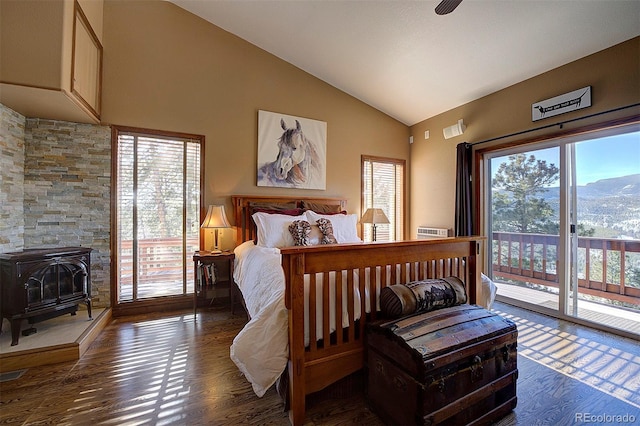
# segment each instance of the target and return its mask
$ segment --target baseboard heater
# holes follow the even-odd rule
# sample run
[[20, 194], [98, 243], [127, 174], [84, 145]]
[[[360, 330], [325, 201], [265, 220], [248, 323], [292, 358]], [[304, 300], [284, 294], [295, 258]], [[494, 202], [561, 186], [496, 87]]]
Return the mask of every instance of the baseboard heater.
[[448, 229], [444, 228], [438, 228], [423, 226], [419, 226], [417, 229], [417, 238], [420, 239], [439, 238], [448, 237]]

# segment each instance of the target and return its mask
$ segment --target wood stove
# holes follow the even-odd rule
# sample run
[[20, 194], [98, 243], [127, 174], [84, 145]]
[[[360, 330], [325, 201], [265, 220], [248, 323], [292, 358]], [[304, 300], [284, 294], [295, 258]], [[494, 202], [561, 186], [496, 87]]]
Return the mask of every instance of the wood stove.
[[[89, 319], [92, 319], [90, 293], [91, 287], [90, 254], [93, 249], [84, 247], [28, 249], [20, 252], [0, 254], [0, 318], [7, 318], [11, 324], [12, 346], [17, 345], [23, 319], [32, 324], [68, 313], [75, 316], [79, 303], [86, 303]], [[32, 327], [22, 332], [25, 336], [32, 333], [36, 330]]]

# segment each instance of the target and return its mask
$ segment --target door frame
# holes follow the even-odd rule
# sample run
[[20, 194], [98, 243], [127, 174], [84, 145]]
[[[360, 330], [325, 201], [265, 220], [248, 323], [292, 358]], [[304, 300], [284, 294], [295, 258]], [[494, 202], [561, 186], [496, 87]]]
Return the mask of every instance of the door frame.
[[[111, 130], [111, 194], [110, 213], [111, 217], [110, 260], [110, 298], [113, 317], [141, 314], [164, 311], [192, 308], [194, 301], [193, 294], [186, 293], [181, 295], [166, 296], [130, 301], [120, 302], [117, 297], [118, 273], [118, 242], [117, 238], [118, 232], [118, 196], [117, 189], [118, 183], [117, 179], [118, 173], [118, 133], [135, 133], [147, 136], [155, 136], [167, 138], [190, 139], [200, 143], [199, 210], [200, 219], [204, 217], [204, 194], [205, 170], [204, 166], [205, 152], [205, 136], [201, 135], [124, 126], [112, 125]], [[200, 231], [199, 240], [199, 247], [203, 247], [204, 241], [204, 234]], [[190, 254], [184, 253], [187, 261], [192, 258]], [[185, 264], [187, 271], [191, 268], [190, 264]]]
[[[473, 154], [474, 158], [473, 180], [474, 188], [474, 229], [479, 230], [482, 235], [490, 236], [490, 207], [486, 201], [488, 196], [487, 192], [490, 182], [486, 165], [488, 155], [497, 151], [508, 152], [511, 148], [538, 149], [559, 146], [561, 167], [560, 176], [561, 190], [565, 196], [561, 196], [560, 215], [560, 240], [559, 255], [568, 260], [571, 250], [570, 234], [568, 232], [569, 220], [569, 208], [567, 192], [571, 183], [567, 176], [566, 162], [570, 162], [570, 156], [567, 151], [572, 143], [632, 131], [640, 131], [640, 115], [634, 115], [627, 117], [565, 130], [560, 122], [558, 131], [543, 135], [534, 136], [526, 139], [500, 138], [493, 139], [481, 146], [474, 146]], [[570, 282], [571, 267], [567, 262], [561, 261], [558, 269], [560, 292], [559, 306], [558, 310], [510, 299], [509, 303], [527, 309], [593, 328], [638, 340], [636, 334], [590, 321], [568, 314], [569, 301], [567, 296]], [[490, 271], [492, 259], [489, 236], [487, 238], [482, 263], [484, 271]]]

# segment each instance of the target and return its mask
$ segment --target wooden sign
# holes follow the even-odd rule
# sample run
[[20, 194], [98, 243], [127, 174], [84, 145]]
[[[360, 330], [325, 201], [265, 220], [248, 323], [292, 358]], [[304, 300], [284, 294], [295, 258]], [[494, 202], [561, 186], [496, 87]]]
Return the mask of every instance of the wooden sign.
[[535, 121], [584, 108], [591, 106], [591, 85], [562, 95], [561, 95], [532, 104], [532, 121]]

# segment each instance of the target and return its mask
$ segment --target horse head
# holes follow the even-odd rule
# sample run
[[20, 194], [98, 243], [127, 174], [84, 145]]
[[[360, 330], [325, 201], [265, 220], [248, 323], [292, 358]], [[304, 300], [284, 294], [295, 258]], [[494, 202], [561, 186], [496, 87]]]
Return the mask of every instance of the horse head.
[[281, 180], [287, 179], [291, 170], [305, 160], [308, 142], [302, 131], [300, 123], [296, 120], [296, 128], [287, 128], [286, 123], [281, 118], [281, 126], [284, 131], [278, 142], [279, 152], [274, 165], [274, 171], [277, 178]]

